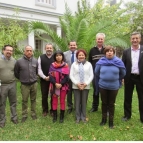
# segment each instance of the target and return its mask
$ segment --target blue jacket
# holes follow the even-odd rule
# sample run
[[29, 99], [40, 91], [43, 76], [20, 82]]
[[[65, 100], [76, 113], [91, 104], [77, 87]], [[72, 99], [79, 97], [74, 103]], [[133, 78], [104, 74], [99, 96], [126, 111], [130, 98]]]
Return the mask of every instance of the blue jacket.
[[119, 89], [121, 85], [121, 81], [124, 77], [126, 73], [126, 70], [123, 63], [120, 59], [115, 56], [111, 59], [107, 59], [106, 57], [101, 58], [99, 61], [100, 62], [97, 62], [95, 70], [96, 78], [96, 86], [101, 88], [111, 90], [115, 90]]

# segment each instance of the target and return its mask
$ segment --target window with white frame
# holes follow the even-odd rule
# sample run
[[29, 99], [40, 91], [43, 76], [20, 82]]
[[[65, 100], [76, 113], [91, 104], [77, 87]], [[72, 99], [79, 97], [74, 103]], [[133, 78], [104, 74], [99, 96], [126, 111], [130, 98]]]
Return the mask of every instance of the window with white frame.
[[35, 4], [41, 6], [55, 8], [56, 6], [56, 0], [35, 0]]

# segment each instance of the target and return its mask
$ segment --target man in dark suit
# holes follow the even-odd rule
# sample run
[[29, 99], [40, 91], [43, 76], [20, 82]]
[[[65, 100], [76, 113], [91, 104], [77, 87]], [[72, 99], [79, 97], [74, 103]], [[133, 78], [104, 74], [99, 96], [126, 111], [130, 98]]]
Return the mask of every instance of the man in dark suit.
[[[76, 51], [77, 47], [76, 41], [70, 41], [69, 44], [69, 50], [65, 52], [64, 51], [65, 61], [69, 66], [70, 68], [72, 64], [72, 63], [76, 61], [77, 60], [76, 55], [77, 49]], [[73, 108], [72, 97], [72, 82], [73, 81], [69, 80], [69, 90], [67, 95], [67, 99], [68, 113], [70, 114], [71, 113]]]
[[137, 32], [135, 32], [131, 34], [131, 47], [127, 49], [124, 50], [123, 53], [122, 59], [125, 65], [126, 69], [126, 75], [124, 79], [124, 113], [124, 117], [121, 119], [124, 121], [126, 121], [130, 119], [131, 117], [131, 111], [132, 97], [134, 88], [134, 84], [136, 86], [137, 96], [138, 94], [139, 106], [140, 120], [143, 124], [143, 46], [140, 45], [141, 38], [141, 34]]

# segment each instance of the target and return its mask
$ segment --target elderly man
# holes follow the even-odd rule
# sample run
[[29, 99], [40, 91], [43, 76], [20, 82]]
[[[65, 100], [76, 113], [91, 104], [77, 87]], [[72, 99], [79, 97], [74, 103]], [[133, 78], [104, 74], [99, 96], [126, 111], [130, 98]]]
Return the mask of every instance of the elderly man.
[[[42, 113], [44, 117], [47, 116], [48, 112], [49, 112], [48, 101], [49, 86], [50, 84], [49, 77], [48, 75], [50, 66], [53, 61], [54, 63], [53, 54], [53, 47], [51, 43], [49, 43], [45, 45], [45, 49], [46, 53], [42, 55], [38, 58], [38, 74], [40, 77], [41, 92], [42, 94]], [[51, 107], [50, 114], [52, 114], [52, 104], [50, 105]], [[52, 100], [51, 101], [52, 103]]]
[[12, 56], [13, 51], [13, 47], [10, 45], [5, 45], [2, 50], [2, 55], [0, 57], [0, 73], [1, 87], [0, 96], [0, 128], [3, 128], [5, 126], [6, 118], [5, 107], [6, 109], [6, 101], [7, 97], [8, 97], [10, 105], [11, 115], [11, 121], [15, 124], [19, 123], [18, 122], [17, 114], [16, 109], [16, 104], [17, 100], [16, 95], [16, 84], [15, 80], [14, 71], [15, 60]]
[[15, 65], [14, 71], [15, 75], [15, 77], [19, 79], [21, 83], [22, 102], [22, 123], [26, 121], [28, 114], [27, 110], [28, 108], [28, 99], [30, 95], [31, 105], [31, 116], [33, 120], [37, 119], [36, 112], [36, 103], [37, 87], [37, 83], [38, 65], [38, 61], [33, 56], [33, 51], [32, 47], [28, 45], [24, 49], [24, 56], [22, 58], [18, 59]]
[[[104, 56], [103, 51], [104, 51], [104, 47], [103, 46], [105, 38], [105, 34], [103, 33], [97, 33], [96, 36], [96, 46], [95, 46], [92, 48], [91, 49], [89, 53], [89, 61], [92, 65], [94, 71], [95, 70], [95, 66], [96, 62], [98, 62], [99, 59]], [[90, 112], [94, 112], [98, 111], [99, 101], [99, 93], [96, 95], [95, 96], [96, 90], [95, 79], [95, 75], [92, 83], [93, 85], [93, 98], [92, 107], [90, 111]]]

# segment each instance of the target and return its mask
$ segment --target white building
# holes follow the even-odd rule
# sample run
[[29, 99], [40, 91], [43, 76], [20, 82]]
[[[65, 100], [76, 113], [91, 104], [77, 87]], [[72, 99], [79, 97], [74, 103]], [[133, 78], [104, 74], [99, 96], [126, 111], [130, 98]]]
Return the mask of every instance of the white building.
[[[18, 8], [19, 10], [19, 16], [21, 21], [30, 21], [28, 20], [40, 21], [50, 25], [53, 29], [54, 28], [58, 35], [61, 36], [61, 28], [59, 24], [59, 16], [63, 15], [63, 14], [65, 10], [65, 1], [73, 12], [75, 12], [77, 9], [77, 1], [79, 0], [0, 0], [0, 17], [4, 18], [7, 17], [12, 17], [14, 13], [14, 9]], [[43, 41], [42, 41], [36, 37], [35, 37], [33, 33], [32, 33], [28, 35], [27, 39], [18, 43], [19, 44], [23, 46], [30, 45], [35, 49], [41, 49], [42, 53], [44, 51], [44, 47], [46, 43]], [[45, 36], [44, 34], [43, 36]]]

